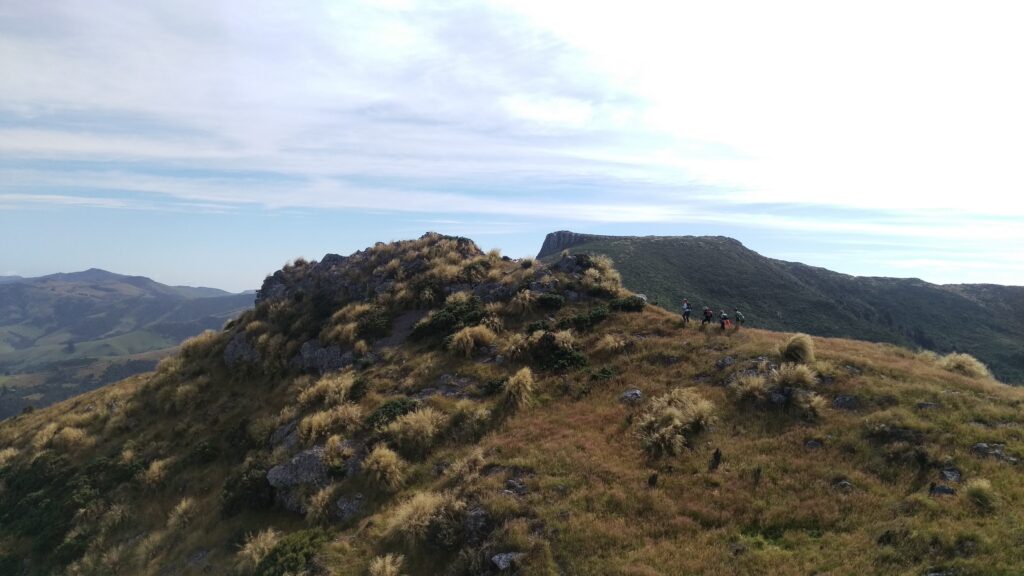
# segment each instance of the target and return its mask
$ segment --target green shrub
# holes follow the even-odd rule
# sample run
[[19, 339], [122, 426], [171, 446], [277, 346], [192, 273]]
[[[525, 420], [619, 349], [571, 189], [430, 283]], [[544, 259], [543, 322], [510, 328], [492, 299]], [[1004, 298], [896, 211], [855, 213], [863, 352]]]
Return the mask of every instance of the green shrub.
[[415, 339], [423, 339], [431, 337], [443, 337], [465, 327], [479, 324], [486, 317], [486, 312], [479, 298], [474, 296], [466, 298], [449, 299], [442, 308], [415, 325], [411, 335]]
[[221, 492], [221, 508], [224, 515], [231, 516], [245, 510], [259, 510], [266, 509], [272, 506], [274, 500], [273, 489], [266, 478], [268, 467], [260, 462], [251, 462], [227, 478]]
[[359, 317], [357, 321], [357, 328], [356, 332], [359, 338], [370, 340], [381, 338], [388, 335], [390, 331], [391, 317], [387, 309], [379, 305], [373, 305], [370, 309]]
[[542, 293], [536, 298], [537, 303], [542, 310], [555, 311], [561, 309], [565, 304], [565, 299], [562, 295], [547, 293]]
[[990, 370], [984, 364], [969, 354], [961, 353], [952, 353], [942, 357], [939, 361], [939, 365], [945, 370], [957, 373], [973, 378], [986, 378], [991, 376]]
[[705, 429], [711, 420], [714, 412], [714, 404], [691, 389], [677, 388], [666, 394], [652, 399], [637, 419], [638, 435], [645, 450], [651, 456], [656, 458], [666, 455], [677, 455], [688, 444], [688, 438]]
[[316, 555], [327, 540], [327, 534], [319, 528], [294, 532], [281, 537], [274, 546], [259, 563], [253, 573], [257, 576], [284, 576], [308, 573], [315, 569], [314, 560]]
[[406, 397], [398, 397], [386, 401], [375, 409], [365, 420], [365, 427], [370, 430], [378, 430], [382, 429], [399, 417], [415, 410], [419, 407], [419, 401]]
[[588, 363], [586, 356], [581, 353], [570, 348], [561, 346], [555, 333], [545, 331], [534, 343], [531, 349], [531, 353], [543, 369], [559, 372], [584, 368]]
[[815, 361], [813, 340], [806, 334], [799, 333], [791, 337], [782, 348], [780, 352], [783, 359], [790, 362], [801, 363], [809, 363]]
[[586, 312], [581, 313], [562, 319], [558, 322], [559, 329], [573, 328], [581, 332], [589, 330], [609, 317], [609, 310], [607, 306], [599, 305]]
[[371, 382], [364, 376], [360, 376], [355, 378], [348, 392], [348, 399], [357, 403], [363, 399], [371, 388]]
[[612, 310], [631, 312], [642, 312], [647, 303], [646, 300], [636, 295], [626, 297], [615, 299], [611, 301], [610, 306]]

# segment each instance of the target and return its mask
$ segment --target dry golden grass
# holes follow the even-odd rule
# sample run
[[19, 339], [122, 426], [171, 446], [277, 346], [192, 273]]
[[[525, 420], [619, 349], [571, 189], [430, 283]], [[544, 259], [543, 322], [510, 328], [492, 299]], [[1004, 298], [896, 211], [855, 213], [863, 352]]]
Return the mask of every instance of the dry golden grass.
[[765, 401], [768, 397], [769, 389], [768, 384], [763, 376], [753, 375], [745, 375], [738, 378], [728, 386], [727, 391], [731, 399], [736, 402], [745, 403], [760, 403]]
[[503, 311], [507, 315], [515, 317], [524, 315], [534, 310], [536, 298], [530, 290], [524, 290], [519, 292], [504, 306]]
[[987, 367], [981, 362], [969, 354], [959, 353], [952, 353], [943, 357], [939, 360], [939, 364], [943, 369], [973, 378], [990, 378], [991, 374]]
[[311, 386], [303, 390], [298, 397], [299, 404], [306, 407], [316, 403], [321, 403], [330, 407], [337, 406], [344, 403], [354, 381], [354, 376], [350, 373], [343, 373], [324, 376]]
[[401, 416], [386, 426], [385, 432], [393, 444], [400, 452], [417, 456], [425, 454], [432, 446], [438, 436], [444, 431], [448, 418], [446, 414], [428, 406]]
[[454, 334], [451, 341], [451, 350], [468, 358], [472, 356], [474, 351], [481, 347], [493, 344], [497, 337], [491, 329], [482, 325], [465, 327]]
[[405, 480], [407, 465], [398, 454], [383, 444], [377, 444], [362, 463], [363, 472], [381, 489], [387, 491], [397, 490]]
[[18, 448], [11, 447], [7, 447], [0, 450], [0, 467], [4, 466], [4, 465], [18, 456], [19, 452]]
[[280, 539], [281, 534], [273, 528], [267, 528], [258, 532], [251, 533], [247, 535], [245, 542], [240, 548], [237, 554], [236, 566], [242, 573], [252, 573], [260, 563], [274, 547]]
[[411, 498], [400, 503], [390, 512], [385, 529], [385, 537], [389, 539], [403, 539], [408, 546], [414, 546], [420, 543], [425, 539], [430, 522], [436, 513], [444, 506], [452, 502], [451, 495], [424, 491], [415, 493]]
[[402, 570], [404, 566], [405, 560], [404, 556], [399, 554], [388, 554], [375, 557], [371, 562], [368, 569], [369, 576], [403, 576]]
[[644, 449], [654, 458], [679, 454], [687, 445], [689, 437], [705, 429], [712, 419], [715, 411], [714, 404], [690, 389], [676, 388], [668, 393], [651, 400], [636, 420], [637, 432]]
[[504, 385], [503, 404], [507, 409], [515, 411], [529, 407], [535, 402], [534, 379], [532, 371], [529, 367], [524, 367], [515, 373]]
[[173, 462], [173, 458], [165, 458], [152, 461], [146, 469], [140, 472], [137, 478], [144, 486], [151, 488], [156, 488], [162, 485], [166, 479], [168, 470]]
[[780, 354], [784, 360], [796, 363], [811, 363], [815, 361], [814, 346], [813, 340], [807, 334], [794, 334], [785, 344], [780, 350]]
[[810, 388], [817, 384], [817, 375], [814, 370], [803, 364], [788, 363], [784, 363], [775, 371], [771, 375], [772, 382], [775, 386], [782, 387], [793, 387]]
[[993, 512], [999, 503], [999, 499], [994, 490], [990, 481], [982, 478], [973, 478], [966, 483], [964, 487], [964, 494], [969, 501], [975, 506], [978, 511], [987, 514]]
[[195, 518], [198, 511], [196, 502], [194, 498], [186, 496], [177, 503], [168, 516], [167, 523], [167, 528], [173, 531], [179, 530], [189, 525]]

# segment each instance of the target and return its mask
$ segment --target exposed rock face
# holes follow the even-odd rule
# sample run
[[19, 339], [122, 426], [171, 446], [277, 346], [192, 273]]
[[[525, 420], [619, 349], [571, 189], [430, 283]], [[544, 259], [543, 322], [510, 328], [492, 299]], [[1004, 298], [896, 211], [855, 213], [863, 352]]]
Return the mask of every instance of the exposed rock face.
[[223, 358], [224, 362], [230, 369], [244, 363], [254, 363], [260, 361], [260, 353], [249, 342], [245, 332], [239, 332], [231, 339], [225, 348]]
[[547, 235], [540, 251], [537, 256], [538, 259], [543, 258], [550, 255], [559, 253], [563, 250], [592, 241], [604, 238], [615, 238], [610, 236], [603, 236], [577, 233], [563, 230], [551, 233]]
[[355, 355], [350, 351], [343, 353], [338, 345], [323, 346], [316, 338], [304, 343], [300, 349], [299, 353], [292, 361], [293, 365], [304, 372], [322, 374], [339, 370], [352, 364]]
[[306, 484], [321, 486], [325, 484], [328, 478], [328, 471], [324, 461], [324, 448], [317, 446], [301, 452], [285, 463], [271, 468], [267, 474], [267, 481], [276, 489], [285, 489]]
[[636, 405], [642, 401], [643, 395], [639, 389], [634, 388], [625, 391], [624, 393], [619, 396], [619, 401], [625, 404], [632, 405]]
[[496, 568], [500, 571], [508, 571], [513, 568], [517, 561], [526, 555], [524, 552], [506, 552], [492, 556], [491, 561], [495, 568]]

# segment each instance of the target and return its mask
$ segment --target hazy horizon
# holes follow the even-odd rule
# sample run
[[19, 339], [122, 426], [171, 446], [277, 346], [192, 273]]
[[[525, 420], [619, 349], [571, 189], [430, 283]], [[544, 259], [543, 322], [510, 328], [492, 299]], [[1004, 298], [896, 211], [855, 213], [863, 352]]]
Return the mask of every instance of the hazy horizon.
[[609, 235], [728, 235], [766, 256], [863, 276], [917, 277], [930, 282], [1024, 284], [1024, 174], [1018, 168], [1024, 130], [1024, 79], [1014, 73], [1024, 40], [1016, 29], [1024, 6], [870, 2], [840, 7], [811, 2], [711, 6], [700, 3], [467, 2], [363, 1], [290, 4], [234, 1], [162, 3], [103, 0], [82, 4], [0, 2], [0, 275], [36, 276], [95, 268], [152, 278], [165, 284], [251, 290], [288, 260], [359, 250], [376, 242], [418, 237], [427, 230], [465, 236], [515, 257], [535, 255], [547, 232], [563, 229]]

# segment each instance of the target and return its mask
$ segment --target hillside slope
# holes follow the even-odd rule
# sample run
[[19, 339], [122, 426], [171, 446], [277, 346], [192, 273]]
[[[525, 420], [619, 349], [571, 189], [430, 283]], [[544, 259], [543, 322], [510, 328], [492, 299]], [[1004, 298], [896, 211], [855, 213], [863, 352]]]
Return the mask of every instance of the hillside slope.
[[609, 255], [622, 275], [625, 287], [645, 294], [673, 311], [678, 311], [684, 298], [688, 298], [698, 314], [704, 305], [719, 309], [738, 307], [752, 325], [775, 330], [802, 331], [817, 335], [852, 338], [920, 347], [942, 353], [964, 351], [984, 360], [1003, 381], [1024, 384], [1024, 287], [984, 285], [935, 285], [920, 280], [851, 276], [801, 264], [768, 258], [748, 249], [736, 240], [723, 237], [622, 237], [579, 234], [564, 231], [549, 234], [537, 258], [554, 259], [564, 250]]
[[542, 574], [1016, 574], [1024, 561], [1019, 545], [1024, 521], [1024, 479], [1021, 464], [1024, 391], [997, 383], [971, 358], [918, 354], [892, 346], [753, 330], [683, 329], [677, 316], [626, 294], [606, 261], [577, 254], [545, 266], [483, 253], [467, 239], [428, 235], [415, 241], [379, 245], [347, 257], [329, 255], [319, 262], [298, 262], [267, 278], [256, 306], [226, 328], [191, 340], [156, 370], [0, 424], [0, 574], [329, 574], [333, 575]]
[[144, 277], [120, 275], [96, 269], [81, 272], [56, 274], [35, 278], [19, 278], [0, 284], [0, 419], [19, 412], [27, 405], [39, 407], [141, 371], [151, 370], [162, 355], [152, 356], [153, 351], [173, 349], [184, 339], [211, 328], [219, 328], [230, 318], [252, 305], [252, 295], [230, 294], [216, 289], [166, 286]]

